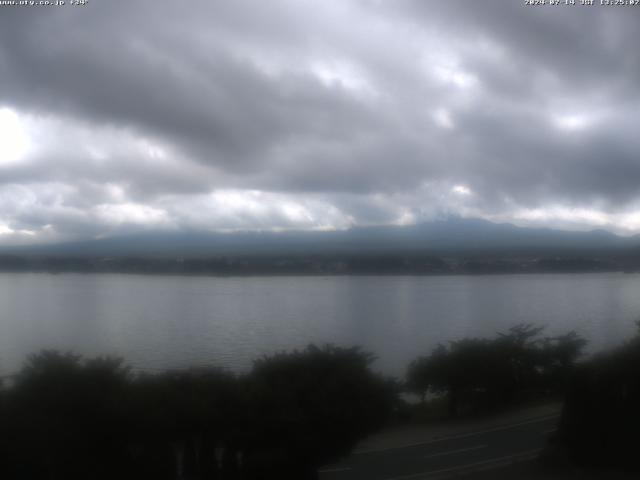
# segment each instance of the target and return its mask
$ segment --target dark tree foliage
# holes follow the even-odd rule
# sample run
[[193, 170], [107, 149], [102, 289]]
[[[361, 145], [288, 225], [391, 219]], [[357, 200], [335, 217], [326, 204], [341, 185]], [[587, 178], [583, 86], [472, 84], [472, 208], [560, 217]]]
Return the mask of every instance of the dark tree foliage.
[[150, 478], [215, 478], [224, 469], [220, 452], [231, 449], [246, 416], [246, 401], [243, 395], [239, 379], [224, 370], [208, 368], [141, 376], [131, 385], [129, 399], [131, 436], [129, 443], [133, 453], [133, 461], [139, 477]]
[[215, 368], [197, 369], [153, 375], [133, 375], [120, 359], [104, 357], [86, 360], [74, 354], [46, 351], [29, 357], [12, 386], [0, 389], [0, 478], [39, 480], [163, 479], [204, 480], [209, 479], [312, 478], [320, 464], [348, 453], [357, 440], [381, 425], [392, 409], [395, 396], [394, 386], [370, 370], [371, 355], [354, 348], [322, 347], [309, 346], [306, 350], [279, 354], [257, 360], [252, 371], [240, 377]]
[[10, 478], [47, 478], [52, 475], [56, 478], [80, 478], [90, 476], [94, 478], [108, 478], [112, 468], [124, 454], [122, 439], [126, 431], [124, 407], [128, 383], [128, 370], [118, 359], [102, 358], [82, 362], [79, 356], [51, 351], [45, 351], [37, 355], [31, 355], [15, 381], [15, 385], [6, 395], [4, 431], [12, 439], [4, 445], [8, 448], [5, 470]]
[[617, 349], [597, 356], [584, 364], [572, 375], [562, 414], [558, 436], [559, 443], [565, 446], [573, 462], [585, 466], [628, 469], [640, 473], [640, 462], [638, 458], [638, 434], [640, 427], [640, 332], [636, 337]]
[[[310, 346], [306, 350], [278, 354], [257, 360], [249, 377], [252, 419], [250, 423], [258, 428], [253, 432], [258, 454], [262, 459], [255, 461], [255, 468], [267, 472], [265, 461], [279, 462], [287, 459], [296, 460], [290, 464], [300, 463], [290, 478], [312, 478], [318, 466], [348, 453], [357, 441], [383, 424], [390, 415], [395, 396], [395, 385], [372, 373], [369, 367], [374, 358], [357, 348], [343, 348], [328, 346], [321, 348]], [[270, 445], [270, 451], [265, 451], [259, 446]], [[266, 472], [264, 478], [272, 478]]]
[[456, 416], [462, 411], [475, 411], [505, 406], [541, 393], [556, 393], [562, 391], [566, 378], [587, 342], [574, 332], [555, 337], [542, 337], [543, 328], [523, 323], [511, 328], [507, 333], [500, 333], [493, 339], [467, 338], [451, 342], [447, 346], [440, 344], [428, 356], [420, 357], [410, 364], [407, 371], [407, 386], [409, 390], [420, 395], [424, 399], [428, 393], [446, 395], [449, 401], [450, 416]]

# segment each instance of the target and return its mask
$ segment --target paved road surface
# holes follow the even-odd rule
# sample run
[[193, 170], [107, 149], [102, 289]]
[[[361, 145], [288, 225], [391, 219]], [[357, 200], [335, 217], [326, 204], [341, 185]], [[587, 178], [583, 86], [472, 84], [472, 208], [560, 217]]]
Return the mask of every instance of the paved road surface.
[[533, 458], [542, 449], [548, 436], [555, 430], [558, 419], [557, 414], [544, 417], [526, 420], [513, 424], [444, 438], [408, 446], [352, 455], [342, 463], [325, 467], [319, 471], [321, 480], [414, 480], [443, 478], [471, 471], [497, 467], [513, 462]]

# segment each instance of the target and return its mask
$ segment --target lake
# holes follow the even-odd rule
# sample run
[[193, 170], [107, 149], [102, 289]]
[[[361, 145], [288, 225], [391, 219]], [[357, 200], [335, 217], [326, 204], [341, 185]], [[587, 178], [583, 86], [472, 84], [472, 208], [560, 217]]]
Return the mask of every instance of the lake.
[[195, 365], [217, 365], [241, 372], [250, 367], [252, 359], [264, 354], [304, 346], [311, 342], [361, 346], [379, 356], [373, 367], [387, 374], [401, 375], [412, 358], [429, 352], [437, 343], [468, 336], [489, 336], [518, 323], [528, 322], [546, 325], [548, 335], [574, 330], [588, 338], [591, 352], [616, 345], [635, 332], [635, 320], [640, 318], [640, 274], [544, 274], [472, 276], [344, 276], [313, 277], [195, 277], [100, 274], [19, 274], [0, 274], [0, 370], [5, 374], [16, 371], [27, 354], [46, 348], [56, 348], [88, 355], [109, 354], [121, 356], [137, 369], [151, 371]]

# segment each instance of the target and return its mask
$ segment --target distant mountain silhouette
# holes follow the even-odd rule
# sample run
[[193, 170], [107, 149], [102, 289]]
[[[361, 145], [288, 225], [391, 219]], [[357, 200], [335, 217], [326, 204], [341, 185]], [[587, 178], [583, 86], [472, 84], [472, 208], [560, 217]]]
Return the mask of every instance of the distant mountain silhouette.
[[58, 244], [1, 248], [0, 254], [11, 254], [45, 256], [114, 257], [132, 256], [141, 257], [181, 257], [271, 255], [396, 254], [424, 253], [442, 255], [531, 255], [568, 254], [591, 255], [606, 253], [626, 252], [640, 247], [640, 237], [623, 237], [601, 230], [583, 232], [555, 230], [544, 228], [524, 228], [505, 223], [497, 224], [483, 220], [451, 218], [408, 226], [355, 227], [347, 230], [331, 231], [244, 232], [222, 233], [200, 232], [154, 232]]

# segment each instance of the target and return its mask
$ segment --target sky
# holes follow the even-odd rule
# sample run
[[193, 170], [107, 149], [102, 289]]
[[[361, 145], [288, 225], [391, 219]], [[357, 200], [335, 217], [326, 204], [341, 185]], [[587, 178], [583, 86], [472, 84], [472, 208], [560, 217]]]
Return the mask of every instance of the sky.
[[51, 242], [129, 234], [141, 231], [327, 230], [366, 225], [409, 225], [453, 215], [530, 226], [585, 230], [604, 229], [623, 234], [640, 234], [640, 38], [640, 6], [560, 5], [527, 6], [521, 0], [322, 0], [228, 0], [175, 2], [152, 0], [89, 0], [85, 6], [0, 6], [0, 243]]

